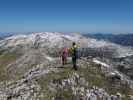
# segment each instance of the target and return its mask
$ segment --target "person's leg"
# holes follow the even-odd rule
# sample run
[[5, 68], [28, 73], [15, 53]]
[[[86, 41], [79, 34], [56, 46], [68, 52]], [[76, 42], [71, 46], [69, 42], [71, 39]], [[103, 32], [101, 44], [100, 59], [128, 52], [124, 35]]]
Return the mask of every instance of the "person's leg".
[[72, 57], [72, 61], [73, 67], [74, 69], [74, 57]]
[[66, 56], [65, 62], [67, 65], [67, 58]]
[[76, 71], [77, 69], [77, 61], [75, 57], [74, 67]]
[[73, 67], [76, 71], [77, 70], [76, 59], [77, 58], [73, 57]]
[[64, 57], [62, 57], [62, 65], [66, 64], [64, 62]]

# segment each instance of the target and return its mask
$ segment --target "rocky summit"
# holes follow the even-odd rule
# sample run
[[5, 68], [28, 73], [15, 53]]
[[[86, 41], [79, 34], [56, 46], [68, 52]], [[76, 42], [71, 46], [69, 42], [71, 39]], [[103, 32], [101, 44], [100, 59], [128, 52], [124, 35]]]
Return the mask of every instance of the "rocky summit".
[[[102, 40], [98, 40], [80, 35], [81, 34], [73, 33], [67, 34], [55, 32], [41, 32], [39, 33], [17, 34], [6, 37], [0, 41], [0, 100], [133, 100], [133, 69], [132, 65], [133, 55], [133, 47], [123, 46]], [[78, 69], [76, 72], [72, 67], [71, 55], [68, 58], [67, 65], [62, 65], [60, 54], [63, 47], [68, 47], [69, 49], [72, 45], [72, 42], [76, 42], [79, 46], [80, 57], [77, 62]]]

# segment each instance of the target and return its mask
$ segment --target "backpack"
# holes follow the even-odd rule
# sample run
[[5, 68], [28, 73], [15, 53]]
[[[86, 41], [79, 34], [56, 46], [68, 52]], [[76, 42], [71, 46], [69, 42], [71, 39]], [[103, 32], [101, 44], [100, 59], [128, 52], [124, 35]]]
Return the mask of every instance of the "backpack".
[[81, 55], [80, 49], [78, 47], [76, 51], [77, 59], [80, 59]]

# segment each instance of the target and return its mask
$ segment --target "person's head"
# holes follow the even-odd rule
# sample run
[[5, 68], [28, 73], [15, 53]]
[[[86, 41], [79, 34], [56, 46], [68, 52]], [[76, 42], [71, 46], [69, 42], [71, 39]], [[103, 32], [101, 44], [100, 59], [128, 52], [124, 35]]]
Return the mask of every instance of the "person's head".
[[75, 43], [74, 41], [72, 44], [73, 46], [77, 44]]

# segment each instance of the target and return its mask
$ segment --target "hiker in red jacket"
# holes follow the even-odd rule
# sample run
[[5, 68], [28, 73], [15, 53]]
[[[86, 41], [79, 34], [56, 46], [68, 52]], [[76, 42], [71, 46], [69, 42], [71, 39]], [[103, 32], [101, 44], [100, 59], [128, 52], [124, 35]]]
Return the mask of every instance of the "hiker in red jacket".
[[68, 52], [68, 48], [64, 47], [66, 48], [63, 48], [62, 55], [62, 63], [64, 66], [67, 62]]

